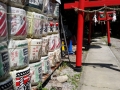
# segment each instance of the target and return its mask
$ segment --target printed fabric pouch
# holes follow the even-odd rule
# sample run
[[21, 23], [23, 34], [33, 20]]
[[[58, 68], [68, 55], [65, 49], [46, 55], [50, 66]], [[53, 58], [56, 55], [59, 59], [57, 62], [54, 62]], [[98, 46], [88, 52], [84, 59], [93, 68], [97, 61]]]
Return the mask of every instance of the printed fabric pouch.
[[10, 64], [11, 70], [24, 68], [28, 66], [29, 62], [29, 60], [28, 56], [29, 58], [28, 53], [28, 45], [27, 40], [12, 40], [12, 38], [9, 42], [8, 48], [10, 59]]
[[0, 42], [7, 40], [6, 41], [8, 40], [8, 36], [7, 25], [7, 6], [4, 4], [0, 2]]
[[5, 77], [8, 77], [10, 69], [9, 60], [9, 56], [8, 51], [7, 42], [1, 42], [0, 45], [0, 80], [3, 80], [7, 78]]
[[15, 39], [17, 40], [20, 39], [18, 40], [22, 39], [26, 39], [27, 35], [27, 24], [26, 15], [26, 11], [22, 9], [14, 7], [10, 7], [9, 5], [8, 9], [8, 13], [10, 13], [8, 16], [8, 26], [9, 38]]

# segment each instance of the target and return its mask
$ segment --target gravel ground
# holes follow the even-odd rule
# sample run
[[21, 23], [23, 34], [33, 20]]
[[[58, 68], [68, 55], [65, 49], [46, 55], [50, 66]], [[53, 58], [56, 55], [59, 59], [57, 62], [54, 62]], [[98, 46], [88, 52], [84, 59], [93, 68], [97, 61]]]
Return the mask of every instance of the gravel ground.
[[[63, 63], [63, 67], [64, 67], [62, 70], [60, 69], [56, 70], [54, 74], [51, 76], [51, 80], [49, 81], [45, 87], [46, 88], [49, 90], [76, 90], [76, 89], [78, 86], [80, 79], [80, 75], [81, 73], [80, 72], [76, 72], [70, 67], [69, 67], [67, 63]], [[67, 75], [68, 76], [68, 80], [66, 82], [62, 83], [61, 83], [58, 81], [57, 81], [56, 77], [58, 76], [62, 76], [60, 75]], [[72, 63], [73, 61], [72, 65], [75, 66], [76, 56], [77, 55], [70, 55], [70, 59]], [[87, 54], [87, 51], [83, 51], [82, 57], [83, 59], [84, 60]], [[76, 46], [73, 46], [73, 51], [77, 50], [76, 49]], [[57, 88], [55, 89], [50, 89], [53, 87]], [[60, 72], [61, 73], [57, 74], [59, 71], [59, 70], [61, 70]], [[65, 60], [63, 61], [67, 61], [69, 60]]]
[[[51, 90], [52, 87], [58, 88], [54, 90], [76, 90], [76, 89], [78, 85], [77, 86], [78, 83], [77, 82], [79, 81], [80, 77], [80, 73], [78, 72], [72, 71], [74, 70], [69, 67], [67, 67], [65, 68], [62, 70], [61, 69], [60, 76], [65, 75], [69, 76], [68, 77], [68, 80], [66, 82], [62, 83], [61, 83], [58, 81], [57, 81], [56, 77], [52, 77], [50, 81], [49, 82], [45, 87], [46, 88], [49, 90]], [[77, 78], [74, 76], [79, 76]], [[52, 75], [55, 75], [56, 71], [55, 73]], [[59, 76], [59, 75], [58, 74], [58, 76]]]

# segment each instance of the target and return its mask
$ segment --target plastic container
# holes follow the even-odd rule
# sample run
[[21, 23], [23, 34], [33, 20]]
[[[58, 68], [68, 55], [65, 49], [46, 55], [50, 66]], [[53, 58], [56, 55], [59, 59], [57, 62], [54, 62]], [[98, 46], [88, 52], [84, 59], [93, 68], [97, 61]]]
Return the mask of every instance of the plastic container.
[[43, 8], [44, 0], [26, 0], [26, 2], [25, 2], [27, 6], [28, 6], [40, 9], [41, 11]]
[[7, 24], [7, 13], [6, 15], [7, 11], [7, 6], [4, 4], [0, 2], [0, 10], [1, 8], [0, 13], [0, 42], [7, 40], [8, 38]]
[[40, 61], [42, 53], [42, 39], [27, 39], [28, 41], [28, 48], [29, 58], [29, 62], [33, 62]]
[[29, 60], [28, 56], [29, 58], [28, 53], [28, 44], [27, 40], [10, 40], [8, 47], [9, 54], [10, 58], [10, 64], [11, 70], [18, 69], [20, 69], [28, 66], [29, 62]]
[[51, 52], [55, 50], [55, 40], [54, 35], [50, 35], [46, 36], [49, 38], [49, 46], [48, 51]]
[[0, 45], [0, 81], [6, 79], [6, 78], [9, 74], [10, 69], [9, 60], [9, 56], [7, 46], [7, 42], [1, 42]]
[[5, 80], [1, 82], [0, 83], [0, 90], [14, 90], [13, 81], [12, 77], [11, 76], [9, 77]]
[[9, 36], [9, 40], [10, 38], [17, 39], [26, 39], [27, 33], [27, 26], [26, 15], [26, 11], [22, 9], [13, 7], [11, 7], [9, 5], [8, 9], [8, 13], [11, 13], [9, 14], [8, 15], [8, 26]]
[[23, 8], [25, 7], [25, 1], [28, 1], [26, 0], [8, 0], [7, 5], [14, 7]]
[[47, 16], [53, 16], [54, 6], [54, 5], [50, 0], [47, 13]]
[[30, 68], [31, 78], [31, 85], [38, 85], [38, 83], [42, 82], [42, 62], [37, 62], [35, 63], [29, 64]]
[[30, 71], [30, 67], [27, 67], [27, 68], [20, 70], [15, 70], [11, 72], [10, 73], [13, 79], [13, 82], [15, 90], [31, 90], [31, 80]]
[[5, 3], [9, 2], [7, 1], [9, 0], [0, 0], [0, 2]]
[[55, 49], [57, 49], [61, 47], [61, 42], [59, 34], [53, 34], [55, 41]]
[[50, 0], [44, 0], [43, 8], [42, 12], [44, 13], [48, 13], [49, 5]]
[[48, 55], [51, 68], [52, 67], [56, 66], [55, 53], [53, 52], [48, 52]]
[[60, 48], [58, 49], [57, 49], [54, 51], [55, 57], [56, 62], [60, 62], [61, 60], [61, 52]]
[[59, 17], [59, 3], [55, 3], [54, 6], [53, 16], [58, 17]]
[[48, 25], [47, 30], [48, 35], [49, 35], [53, 34], [53, 30], [54, 26], [53, 19], [52, 17], [48, 17], [48, 23], [47, 21]]
[[47, 56], [48, 54], [48, 48], [49, 42], [48, 41], [48, 37], [46, 36], [47, 37], [43, 37], [42, 40], [42, 56]]
[[44, 74], [48, 74], [50, 70], [50, 66], [51, 68], [50, 63], [48, 59], [48, 56], [43, 56], [45, 57], [41, 57], [42, 67], [42, 73]]
[[43, 27], [42, 36], [45, 36], [43, 37], [47, 36], [47, 29], [48, 31], [47, 27], [48, 29], [47, 17], [43, 15], [42, 17], [43, 21]]
[[26, 35], [30, 38], [39, 39], [42, 37], [43, 25], [44, 19], [43, 21], [41, 17], [43, 16], [43, 15], [33, 12], [27, 12], [27, 19], [29, 26], [28, 31], [28, 35]]
[[59, 25], [58, 20], [53, 20], [53, 33], [55, 34], [59, 33]]

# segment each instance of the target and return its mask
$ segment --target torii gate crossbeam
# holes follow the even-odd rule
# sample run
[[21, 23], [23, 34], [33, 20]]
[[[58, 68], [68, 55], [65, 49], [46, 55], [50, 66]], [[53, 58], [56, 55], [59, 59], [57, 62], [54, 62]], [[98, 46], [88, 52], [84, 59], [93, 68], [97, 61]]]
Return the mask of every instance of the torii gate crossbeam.
[[[120, 0], [84, 0], [84, 8], [97, 7], [106, 6], [104, 5], [108, 6], [111, 6], [120, 5]], [[79, 3], [79, 1], [75, 1], [72, 3], [65, 3], [64, 5], [64, 9], [72, 9], [74, 7], [78, 7]]]

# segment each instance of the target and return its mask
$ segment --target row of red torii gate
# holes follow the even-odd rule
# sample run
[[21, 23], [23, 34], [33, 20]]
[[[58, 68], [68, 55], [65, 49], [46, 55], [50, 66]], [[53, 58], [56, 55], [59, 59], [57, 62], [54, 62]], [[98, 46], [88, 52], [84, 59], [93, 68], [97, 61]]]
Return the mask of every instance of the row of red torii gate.
[[[84, 8], [96, 7], [111, 6], [113, 6], [120, 5], [120, 0], [74, 0], [74, 2], [66, 3], [64, 3], [64, 9], [72, 9], [76, 8], [80, 9], [78, 12], [78, 21], [77, 36], [77, 48], [76, 52], [77, 50], [76, 55], [76, 65], [75, 70], [77, 71], [81, 71], [82, 61], [82, 46], [83, 36], [83, 32], [84, 16], [84, 12], [82, 10], [86, 9]], [[112, 14], [116, 12], [114, 11], [107, 11], [106, 14], [106, 16], [104, 17], [99, 16], [105, 12], [101, 12], [97, 13], [98, 17], [97, 19], [100, 21], [106, 21], [107, 25], [107, 32], [108, 46], [111, 46], [110, 39], [110, 25], [109, 21], [113, 19], [112, 18], [110, 14]], [[89, 17], [90, 17], [90, 21], [89, 28], [89, 32], [88, 43], [90, 43], [91, 31], [92, 18], [91, 17], [93, 17], [92, 14], [93, 16], [93, 12]]]

